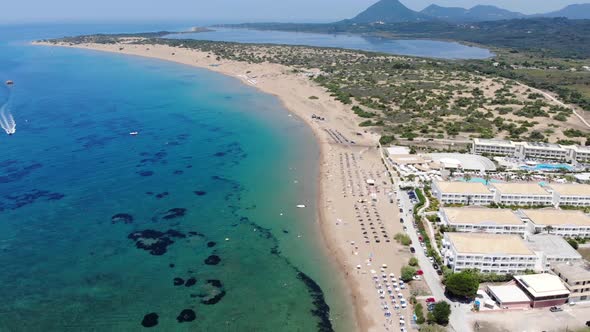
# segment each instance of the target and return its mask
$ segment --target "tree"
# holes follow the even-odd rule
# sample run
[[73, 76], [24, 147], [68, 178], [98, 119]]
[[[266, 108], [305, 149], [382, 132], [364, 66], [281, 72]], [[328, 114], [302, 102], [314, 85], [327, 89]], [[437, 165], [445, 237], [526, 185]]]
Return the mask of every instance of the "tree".
[[425, 319], [423, 311], [423, 307], [421, 303], [418, 303], [415, 305], [414, 312], [416, 316], [416, 323], [419, 324], [423, 324], [425, 321]]
[[[446, 332], [447, 330], [447, 329], [438, 325], [421, 325], [419, 329], [420, 332]], [[427, 315], [431, 315], [430, 311]]]
[[485, 182], [486, 180], [486, 185], [488, 185], [491, 179], [491, 176], [490, 175], [486, 173], [484, 176]]
[[411, 281], [416, 273], [417, 270], [414, 268], [410, 266], [403, 266], [401, 270], [401, 278], [404, 282], [408, 282]]
[[473, 298], [476, 296], [479, 286], [479, 282], [477, 274], [470, 271], [463, 271], [459, 273], [455, 273], [447, 277], [445, 281], [446, 291], [455, 296], [466, 298]]
[[571, 238], [569, 239], [567, 239], [567, 241], [573, 248], [577, 250], [579, 246], [577, 241], [575, 239]]
[[451, 309], [450, 304], [444, 301], [440, 301], [435, 304], [432, 312], [436, 322], [437, 323], [441, 325], [447, 325], [449, 321], [449, 317], [451, 313]]
[[468, 173], [464, 174], [464, 179], [466, 182], [470, 182], [472, 179], [472, 178], [471, 174], [466, 174]]
[[548, 225], [544, 227], [544, 230], [549, 234], [551, 234], [552, 230], [553, 232], [553, 227], [550, 225]]
[[417, 258], [413, 257], [411, 258], [410, 259], [408, 264], [411, 266], [414, 266], [412, 267], [418, 266], [418, 262]]

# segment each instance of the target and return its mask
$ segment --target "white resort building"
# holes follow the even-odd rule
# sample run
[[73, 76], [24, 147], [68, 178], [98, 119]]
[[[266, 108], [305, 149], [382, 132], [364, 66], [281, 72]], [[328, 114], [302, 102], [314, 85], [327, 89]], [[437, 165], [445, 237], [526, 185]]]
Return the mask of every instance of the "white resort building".
[[575, 262], [566, 262], [552, 265], [553, 271], [565, 284], [570, 293], [569, 302], [585, 302], [590, 301], [590, 263], [583, 261], [577, 261]]
[[453, 269], [454, 273], [467, 269], [477, 269], [484, 273], [513, 274], [523, 273], [526, 270], [534, 270], [537, 257], [527, 246], [525, 242], [520, 236], [516, 235], [477, 233], [454, 233], [448, 232], [444, 234], [442, 251], [444, 263]]
[[503, 156], [515, 156], [517, 151], [517, 146], [511, 141], [504, 140], [484, 139], [480, 139], [477, 138], [473, 139], [472, 152], [479, 155], [484, 154]]
[[495, 202], [506, 205], [513, 206], [546, 206], [553, 205], [553, 194], [549, 192], [536, 183], [494, 183], [492, 189], [495, 193]]
[[550, 234], [539, 234], [528, 236], [525, 241], [527, 245], [537, 256], [537, 264], [535, 270], [545, 272], [551, 271], [551, 265], [566, 262], [574, 262], [582, 260], [582, 256], [561, 236]]
[[439, 217], [442, 223], [447, 226], [453, 227], [455, 232], [471, 232], [505, 234], [515, 234], [524, 237], [527, 230], [526, 226], [518, 215], [514, 211], [507, 209], [498, 209], [474, 207], [464, 207], [462, 208], [442, 208], [439, 212]]
[[494, 194], [488, 187], [481, 183], [451, 182], [435, 181], [432, 185], [432, 195], [436, 198], [443, 204], [453, 204], [476, 205], [488, 205], [492, 203], [494, 198]]
[[540, 142], [515, 142], [507, 140], [485, 139], [481, 139], [475, 138], [472, 144], [472, 153], [477, 154], [486, 154], [500, 156], [505, 156], [521, 158], [535, 158], [542, 159], [561, 160], [570, 162], [575, 161], [584, 163], [590, 161], [590, 148], [584, 146], [574, 145], [562, 145]]
[[552, 192], [554, 197], [553, 197], [555, 205], [566, 206], [590, 206], [590, 185], [584, 184], [549, 184], [548, 187], [548, 191]]
[[573, 237], [590, 238], [590, 217], [581, 211], [571, 210], [544, 209], [540, 210], [519, 210], [523, 217], [523, 221], [527, 223], [530, 233], [548, 233], [558, 235], [564, 237]]

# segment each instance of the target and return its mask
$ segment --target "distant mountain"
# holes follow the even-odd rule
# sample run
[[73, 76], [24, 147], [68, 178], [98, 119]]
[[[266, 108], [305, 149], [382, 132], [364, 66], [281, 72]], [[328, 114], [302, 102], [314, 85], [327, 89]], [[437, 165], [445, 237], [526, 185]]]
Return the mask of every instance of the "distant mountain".
[[547, 17], [565, 17], [569, 19], [590, 19], [590, 3], [585, 4], [576, 4], [570, 5], [560, 10], [544, 14], [540, 14], [540, 16]]
[[470, 9], [466, 9], [458, 7], [443, 7], [435, 5], [432, 5], [421, 11], [421, 13], [437, 19], [454, 22], [472, 22], [489, 21], [506, 20], [527, 17], [524, 14], [510, 11], [493, 6], [485, 5], [479, 5]]
[[365, 24], [382, 22], [386, 23], [413, 22], [431, 20], [431, 18], [426, 15], [419, 13], [408, 8], [399, 1], [397, 0], [380, 0], [352, 19], [346, 22]]

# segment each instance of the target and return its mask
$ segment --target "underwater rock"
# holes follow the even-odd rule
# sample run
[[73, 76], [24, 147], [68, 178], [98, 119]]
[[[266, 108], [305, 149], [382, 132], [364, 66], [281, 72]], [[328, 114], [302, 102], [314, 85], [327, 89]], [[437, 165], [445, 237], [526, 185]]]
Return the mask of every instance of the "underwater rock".
[[177, 277], [173, 279], [173, 282], [174, 286], [179, 286], [184, 284], [184, 280], [181, 278]]
[[66, 196], [64, 194], [52, 192], [44, 190], [33, 189], [27, 192], [20, 194], [15, 194], [5, 195], [0, 198], [0, 211], [7, 209], [15, 210], [20, 208], [34, 203], [39, 200], [48, 201], [55, 201], [60, 200]]
[[205, 300], [203, 300], [200, 302], [206, 305], [213, 305], [219, 302], [226, 294], [226, 292], [225, 291], [221, 291], [221, 292], [210, 298]]
[[168, 246], [175, 242], [170, 238], [185, 238], [186, 236], [179, 232], [174, 230], [170, 230], [163, 232], [148, 229], [146, 230], [134, 232], [128, 235], [128, 238], [134, 240], [137, 248], [149, 251], [149, 254], [159, 256], [165, 254]]
[[147, 328], [153, 327], [157, 325], [158, 325], [158, 319], [159, 317], [157, 313], [148, 313], [150, 314], [146, 314], [143, 319], [141, 325]]
[[216, 246], [216, 242], [212, 241], [210, 241], [207, 243], [207, 247], [209, 248], [213, 248], [212, 247]]
[[206, 195], [206, 192], [204, 191], [194, 191], [194, 194], [198, 196], [202, 196]]
[[161, 193], [155, 195], [155, 196], [157, 199], [161, 199], [169, 195], [169, 192], [163, 192]]
[[169, 265], [170, 268], [174, 268], [175, 266], [175, 264], [171, 263]]
[[184, 171], [180, 170], [176, 170], [172, 173], [175, 175], [180, 175], [184, 174]]
[[187, 280], [185, 284], [186, 287], [191, 287], [195, 285], [197, 281], [196, 278], [192, 277], [188, 279]]
[[169, 210], [162, 216], [162, 219], [168, 220], [173, 219], [179, 217], [181, 217], [185, 215], [187, 210], [186, 208], [173, 208]]
[[195, 312], [193, 310], [189, 309], [184, 309], [177, 318], [177, 320], [179, 323], [186, 322], [190, 322], [195, 320], [196, 316]]
[[219, 256], [215, 255], [211, 255], [204, 260], [205, 264], [210, 265], [217, 265], [221, 260], [221, 258]]
[[223, 287], [221, 281], [216, 279], [210, 279], [206, 282], [214, 287], [218, 288], [222, 288]]
[[140, 171], [136, 173], [143, 177], [148, 177], [153, 175], [155, 173], [152, 171]]
[[130, 224], [132, 223], [134, 219], [132, 215], [125, 213], [119, 213], [112, 216], [111, 220], [112, 224], [119, 223]]
[[213, 156], [217, 157], [221, 157], [225, 156], [226, 153], [224, 152], [218, 152], [213, 155]]

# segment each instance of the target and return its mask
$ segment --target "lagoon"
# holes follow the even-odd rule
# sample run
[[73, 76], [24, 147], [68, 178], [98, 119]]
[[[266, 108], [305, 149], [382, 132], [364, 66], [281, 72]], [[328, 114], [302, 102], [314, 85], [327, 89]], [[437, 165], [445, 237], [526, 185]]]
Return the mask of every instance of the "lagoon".
[[387, 53], [401, 55], [447, 59], [483, 59], [492, 57], [493, 53], [486, 49], [464, 45], [456, 42], [452, 42], [429, 40], [415, 40], [391, 39], [349, 34], [327, 34], [292, 32], [274, 31], [265, 31], [246, 29], [213, 28], [214, 31], [207, 32], [176, 34], [166, 36], [166, 38], [189, 39], [248, 43], [296, 45], [302, 45], [320, 47], [329, 47]]

